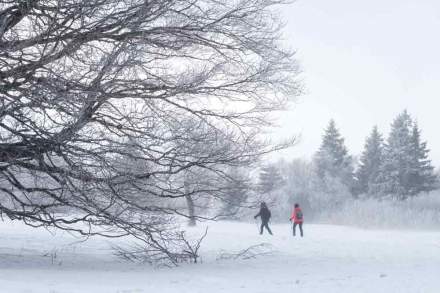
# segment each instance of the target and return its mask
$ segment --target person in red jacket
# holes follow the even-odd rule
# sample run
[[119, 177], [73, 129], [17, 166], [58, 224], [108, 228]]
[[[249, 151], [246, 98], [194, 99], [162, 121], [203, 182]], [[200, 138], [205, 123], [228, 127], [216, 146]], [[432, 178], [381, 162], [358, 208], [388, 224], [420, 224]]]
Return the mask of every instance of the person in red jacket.
[[293, 236], [297, 235], [296, 234], [296, 227], [298, 224], [300, 231], [301, 237], [303, 237], [303, 227], [302, 229], [303, 221], [303, 214], [301, 209], [298, 203], [295, 203], [294, 208], [294, 209], [291, 216], [290, 221], [293, 221]]

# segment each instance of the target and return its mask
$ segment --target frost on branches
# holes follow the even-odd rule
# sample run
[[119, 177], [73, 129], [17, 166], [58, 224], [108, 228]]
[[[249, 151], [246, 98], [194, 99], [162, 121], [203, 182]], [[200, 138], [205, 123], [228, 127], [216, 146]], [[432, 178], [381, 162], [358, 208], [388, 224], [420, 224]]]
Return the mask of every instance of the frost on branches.
[[437, 179], [434, 173], [434, 169], [428, 157], [429, 152], [426, 142], [422, 142], [420, 136], [420, 131], [417, 124], [412, 119], [406, 110], [394, 120], [391, 126], [391, 131], [384, 149], [383, 163], [381, 164], [380, 171], [375, 184], [375, 192], [381, 196], [389, 196], [401, 199], [416, 195], [422, 192], [428, 192], [436, 189]]
[[1, 1], [0, 9], [0, 214], [37, 226], [47, 225], [88, 235], [101, 235], [112, 237], [131, 235], [152, 249], [153, 253], [174, 257], [179, 251], [171, 251], [170, 242], [187, 245], [175, 228], [175, 216], [188, 217], [188, 209], [180, 204], [188, 194], [196, 201], [200, 192], [215, 198], [222, 197], [222, 189], [207, 187], [203, 179], [185, 189], [184, 174], [195, 169], [203, 171], [204, 178], [222, 177], [229, 166], [244, 166], [255, 162], [260, 155], [284, 146], [271, 146], [258, 138], [263, 128], [271, 125], [264, 119], [267, 112], [283, 109], [289, 98], [298, 93], [297, 72], [292, 53], [279, 46], [280, 26], [273, 8], [284, 0], [195, 1], [91, 0], [26, 1]]
[[374, 186], [380, 174], [381, 168], [383, 162], [384, 154], [384, 141], [381, 134], [376, 125], [372, 131], [370, 135], [366, 140], [364, 150], [362, 154], [360, 159], [359, 166], [356, 172], [356, 176], [357, 182], [355, 192], [356, 190], [356, 194], [375, 194]]

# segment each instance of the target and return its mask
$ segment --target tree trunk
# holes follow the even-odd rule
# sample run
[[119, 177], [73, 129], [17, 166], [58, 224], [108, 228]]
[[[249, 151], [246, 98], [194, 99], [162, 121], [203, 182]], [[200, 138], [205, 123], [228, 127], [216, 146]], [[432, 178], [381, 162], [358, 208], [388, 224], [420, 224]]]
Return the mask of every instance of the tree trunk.
[[188, 225], [191, 226], [196, 226], [195, 210], [194, 206], [194, 202], [191, 196], [187, 194], [185, 197], [187, 205], [188, 210], [189, 220]]
[[186, 173], [185, 176], [184, 180], [185, 196], [187, 206], [188, 210], [189, 221], [188, 224], [190, 226], [196, 226], [195, 210], [194, 203], [194, 202], [190, 194], [190, 190], [188, 182], [189, 178], [188, 177], [188, 173]]

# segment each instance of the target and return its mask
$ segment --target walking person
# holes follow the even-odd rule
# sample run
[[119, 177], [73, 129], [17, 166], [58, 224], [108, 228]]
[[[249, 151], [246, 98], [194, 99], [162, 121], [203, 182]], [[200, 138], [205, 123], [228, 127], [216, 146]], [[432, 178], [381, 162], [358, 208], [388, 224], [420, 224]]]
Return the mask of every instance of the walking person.
[[296, 236], [296, 226], [300, 226], [299, 227], [301, 237], [303, 237], [303, 227], [302, 229], [304, 219], [303, 218], [303, 214], [301, 209], [298, 203], [296, 203], [295, 202], [294, 209], [291, 216], [290, 221], [293, 221], [293, 236]]
[[263, 229], [266, 228], [270, 235], [273, 235], [271, 230], [268, 225], [269, 221], [271, 217], [271, 213], [267, 206], [265, 202], [262, 202], [260, 206], [260, 210], [258, 214], [254, 216], [255, 219], [260, 216], [261, 220], [260, 235], [263, 234]]

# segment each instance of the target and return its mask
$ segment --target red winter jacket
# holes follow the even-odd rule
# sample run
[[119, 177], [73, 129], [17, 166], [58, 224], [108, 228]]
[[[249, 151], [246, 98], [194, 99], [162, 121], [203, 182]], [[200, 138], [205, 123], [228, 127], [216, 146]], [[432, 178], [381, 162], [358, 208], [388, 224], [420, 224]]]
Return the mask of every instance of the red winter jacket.
[[303, 215], [301, 218], [297, 218], [298, 211], [299, 212], [300, 212], [302, 216], [302, 212], [301, 208], [297, 207], [299, 208], [295, 208], [293, 211], [290, 219], [295, 223], [300, 224], [298, 223], [303, 223]]

